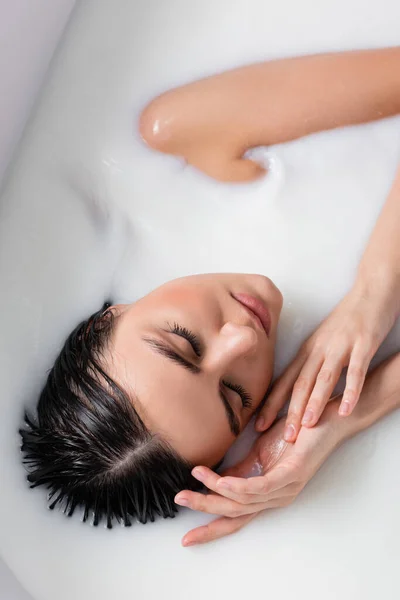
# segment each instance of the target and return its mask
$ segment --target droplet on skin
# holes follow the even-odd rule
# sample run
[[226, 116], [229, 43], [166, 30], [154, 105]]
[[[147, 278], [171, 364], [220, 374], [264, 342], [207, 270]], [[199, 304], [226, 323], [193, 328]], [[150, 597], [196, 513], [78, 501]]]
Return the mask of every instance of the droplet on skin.
[[249, 478], [259, 476], [263, 474], [263, 468], [260, 462], [258, 461], [254, 463], [252, 468], [250, 472], [247, 474], [246, 474], [245, 478]]

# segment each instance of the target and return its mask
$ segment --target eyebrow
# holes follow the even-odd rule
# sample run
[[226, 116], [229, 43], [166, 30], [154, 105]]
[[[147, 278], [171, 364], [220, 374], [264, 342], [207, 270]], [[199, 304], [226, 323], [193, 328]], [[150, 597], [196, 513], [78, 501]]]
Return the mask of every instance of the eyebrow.
[[[202, 369], [198, 366], [179, 354], [167, 344], [159, 340], [147, 337], [142, 337], [143, 341], [150, 346], [150, 348], [159, 354], [192, 373], [194, 375], [199, 375], [203, 373]], [[240, 423], [238, 418], [227, 399], [221, 390], [219, 390], [219, 397], [224, 406], [231, 433], [236, 437], [238, 437], [240, 430]]]

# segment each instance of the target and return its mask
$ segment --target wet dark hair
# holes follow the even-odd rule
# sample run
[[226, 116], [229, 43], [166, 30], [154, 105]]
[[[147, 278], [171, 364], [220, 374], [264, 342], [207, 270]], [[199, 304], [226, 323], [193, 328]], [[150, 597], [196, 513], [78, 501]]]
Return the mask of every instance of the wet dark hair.
[[178, 510], [173, 498], [181, 489], [197, 489], [202, 486], [191, 474], [192, 464], [185, 460], [162, 438], [147, 429], [129, 397], [108, 375], [103, 366], [105, 353], [117, 318], [108, 303], [87, 320], [80, 323], [69, 336], [49, 374], [39, 400], [36, 420], [26, 411], [25, 416], [26, 428], [20, 430], [24, 459], [31, 487], [46, 486], [49, 491], [49, 508], [62, 507], [66, 515], [71, 516], [77, 508], [83, 509], [83, 522], [92, 517], [93, 526], [105, 519], [109, 529], [115, 520], [129, 527], [134, 519], [142, 523], [155, 520], [155, 516], [174, 517]]

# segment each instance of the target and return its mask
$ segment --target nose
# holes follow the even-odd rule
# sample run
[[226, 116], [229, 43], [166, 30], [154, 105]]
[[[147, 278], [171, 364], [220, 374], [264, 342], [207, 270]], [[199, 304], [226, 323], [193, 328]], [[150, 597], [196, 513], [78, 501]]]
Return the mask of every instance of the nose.
[[232, 322], [227, 322], [221, 329], [218, 336], [215, 340], [210, 348], [207, 367], [213, 371], [222, 371], [229, 367], [234, 363], [241, 359], [246, 360], [253, 356], [257, 350], [258, 338], [256, 331], [251, 326], [243, 325], [239, 325]]

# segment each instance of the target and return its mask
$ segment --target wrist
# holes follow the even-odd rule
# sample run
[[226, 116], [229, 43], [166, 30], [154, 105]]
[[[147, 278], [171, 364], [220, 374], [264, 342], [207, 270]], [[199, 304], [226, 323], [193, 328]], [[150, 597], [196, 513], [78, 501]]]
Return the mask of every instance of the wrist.
[[351, 290], [350, 294], [360, 301], [366, 302], [370, 305], [375, 305], [378, 310], [385, 311], [388, 317], [394, 321], [400, 315], [400, 275], [397, 270], [383, 264], [380, 265], [375, 268], [371, 265], [367, 268], [362, 262], [357, 273], [357, 277]]
[[322, 416], [329, 427], [330, 443], [338, 446], [345, 441], [360, 432], [370, 427], [380, 419], [391, 412], [400, 408], [400, 353], [397, 353], [379, 365], [367, 378], [359, 400], [351, 415], [343, 417], [338, 414], [338, 409], [343, 396], [337, 396], [328, 403]]
[[338, 448], [343, 443], [354, 435], [360, 430], [359, 423], [354, 418], [348, 417], [341, 417], [338, 412], [342, 397], [341, 395], [332, 399], [327, 405], [322, 416], [326, 423], [327, 427], [327, 433], [332, 451]]
[[369, 292], [380, 291], [383, 293], [388, 294], [400, 290], [400, 273], [398, 270], [397, 265], [392, 265], [386, 260], [380, 259], [376, 261], [361, 261], [361, 262], [357, 270], [357, 276], [353, 287], [358, 290]]

